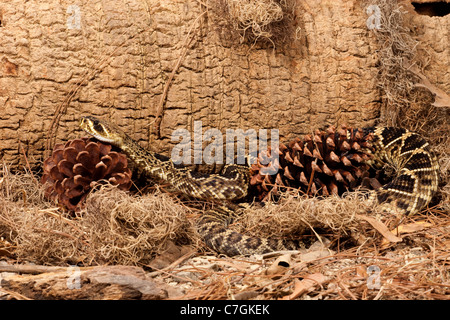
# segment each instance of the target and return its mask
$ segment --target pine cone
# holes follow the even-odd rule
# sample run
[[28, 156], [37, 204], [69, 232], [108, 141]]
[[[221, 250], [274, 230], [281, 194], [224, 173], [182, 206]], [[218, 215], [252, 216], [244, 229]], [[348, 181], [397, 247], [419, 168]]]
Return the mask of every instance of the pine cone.
[[48, 185], [45, 191], [45, 195], [50, 199], [64, 206], [70, 211], [76, 211], [80, 209], [87, 195], [94, 185], [101, 180], [107, 181], [114, 185], [118, 185], [120, 189], [127, 190], [131, 187], [131, 171], [128, 167], [127, 159], [125, 155], [111, 150], [113, 146], [96, 141], [90, 138], [83, 138], [69, 141], [65, 144], [59, 144], [55, 145], [52, 155], [44, 161], [43, 167], [44, 171], [41, 182]]
[[260, 152], [256, 163], [251, 166], [251, 185], [255, 188], [259, 200], [266, 198], [269, 192], [276, 195], [279, 189], [285, 189], [290, 188], [299, 189], [304, 193], [310, 195], [320, 195], [327, 196], [333, 194], [339, 195], [346, 191], [354, 188], [361, 183], [362, 179], [368, 176], [369, 165], [365, 162], [370, 159], [371, 146], [370, 141], [373, 134], [367, 134], [361, 129], [354, 129], [343, 126], [338, 130], [334, 127], [330, 127], [326, 131], [316, 130], [313, 135], [306, 135], [303, 140], [297, 138], [291, 141], [288, 145], [280, 144], [278, 150], [273, 151], [277, 153], [272, 156], [270, 148], [266, 151]]

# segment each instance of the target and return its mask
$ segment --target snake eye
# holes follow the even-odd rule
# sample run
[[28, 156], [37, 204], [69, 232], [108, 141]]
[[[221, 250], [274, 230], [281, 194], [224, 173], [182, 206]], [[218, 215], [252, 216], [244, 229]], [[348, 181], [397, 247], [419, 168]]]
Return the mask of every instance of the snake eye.
[[98, 120], [93, 120], [93, 125], [94, 129], [98, 132], [104, 132], [104, 128], [103, 127]]

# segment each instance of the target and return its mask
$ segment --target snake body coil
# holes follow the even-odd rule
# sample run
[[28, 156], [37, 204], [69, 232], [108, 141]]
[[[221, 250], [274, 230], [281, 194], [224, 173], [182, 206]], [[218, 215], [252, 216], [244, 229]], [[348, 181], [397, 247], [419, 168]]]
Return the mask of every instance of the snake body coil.
[[[390, 182], [372, 193], [369, 200], [380, 204], [385, 211], [397, 214], [414, 214], [427, 205], [431, 200], [438, 187], [438, 175], [439, 169], [437, 160], [426, 141], [419, 135], [401, 128], [389, 127], [379, 127], [373, 130], [373, 157], [369, 164], [375, 167], [381, 167], [387, 164], [395, 169], [397, 176]], [[89, 116], [81, 118], [80, 127], [85, 131], [101, 141], [109, 143], [119, 148], [143, 171], [153, 180], [166, 182], [187, 196], [202, 199], [235, 200], [247, 196], [249, 181], [249, 171], [247, 167], [238, 165], [226, 165], [220, 174], [205, 174], [194, 172], [186, 168], [176, 167], [168, 157], [146, 150], [117, 127], [97, 118]], [[206, 212], [198, 221], [198, 232], [208, 246], [216, 251], [230, 255], [239, 255], [260, 254], [272, 251], [295, 249], [299, 246], [299, 242], [268, 239], [248, 236], [228, 229], [227, 225], [240, 209], [232, 203], [227, 203], [222, 206]]]

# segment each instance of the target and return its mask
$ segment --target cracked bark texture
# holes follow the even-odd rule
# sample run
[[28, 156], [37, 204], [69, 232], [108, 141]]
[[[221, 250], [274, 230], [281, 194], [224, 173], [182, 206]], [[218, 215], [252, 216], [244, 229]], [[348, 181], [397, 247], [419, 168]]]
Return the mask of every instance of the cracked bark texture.
[[[221, 18], [213, 12], [214, 1], [205, 2], [192, 0], [110, 0], [77, 2], [62, 0], [26, 1], [13, 0], [0, 4], [0, 159], [16, 168], [25, 165], [24, 152], [32, 166], [42, 162], [48, 139], [53, 143], [84, 136], [77, 124], [80, 116], [91, 114], [109, 118], [120, 126], [145, 147], [167, 154], [178, 141], [170, 141], [173, 130], [184, 127], [192, 132], [195, 121], [202, 121], [203, 129], [217, 128], [223, 132], [227, 129], [279, 129], [281, 141], [307, 133], [317, 128], [346, 123], [353, 126], [371, 126], [379, 115], [381, 94], [377, 86], [377, 46], [373, 32], [366, 25], [367, 16], [358, 1], [305, 0], [298, 2], [296, 9], [296, 36], [286, 45], [274, 48], [237, 42], [220, 22]], [[411, 11], [422, 31], [423, 45], [430, 51], [432, 59], [430, 79], [444, 90], [449, 90], [450, 77], [448, 69], [449, 18], [419, 16]], [[164, 105], [159, 137], [156, 131], [155, 122], [164, 87], [188, 41], [186, 53], [170, 85]], [[79, 26], [76, 18], [79, 7]]]

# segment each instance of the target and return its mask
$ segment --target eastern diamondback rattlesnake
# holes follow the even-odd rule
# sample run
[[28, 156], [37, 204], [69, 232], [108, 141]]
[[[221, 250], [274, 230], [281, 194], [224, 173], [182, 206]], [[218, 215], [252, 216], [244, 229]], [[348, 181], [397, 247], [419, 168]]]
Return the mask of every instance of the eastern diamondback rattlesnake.
[[[231, 230], [226, 227], [238, 209], [228, 201], [242, 198], [247, 195], [249, 180], [249, 167], [231, 164], [225, 166], [220, 174], [205, 174], [194, 172], [186, 168], [179, 168], [174, 165], [170, 158], [144, 149], [119, 128], [95, 117], [88, 116], [80, 119], [80, 127], [85, 131], [101, 141], [109, 143], [119, 148], [143, 171], [153, 180], [166, 182], [187, 196], [202, 199], [217, 199], [226, 202], [223, 206], [207, 211], [198, 221], [198, 231], [207, 245], [216, 251], [230, 255], [239, 255], [260, 254], [272, 251], [295, 249], [298, 244], [294, 241], [285, 241], [247, 236]], [[396, 177], [390, 182], [372, 193], [368, 201], [373, 201], [379, 203], [385, 211], [404, 214], [414, 214], [426, 206], [431, 200], [438, 187], [439, 175], [438, 162], [429, 145], [420, 135], [401, 128], [391, 127], [379, 127], [373, 130], [373, 142], [374, 150], [370, 165], [379, 167], [388, 164], [396, 170]]]

